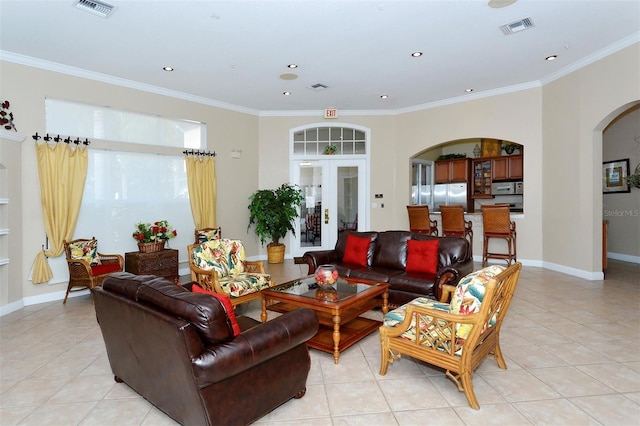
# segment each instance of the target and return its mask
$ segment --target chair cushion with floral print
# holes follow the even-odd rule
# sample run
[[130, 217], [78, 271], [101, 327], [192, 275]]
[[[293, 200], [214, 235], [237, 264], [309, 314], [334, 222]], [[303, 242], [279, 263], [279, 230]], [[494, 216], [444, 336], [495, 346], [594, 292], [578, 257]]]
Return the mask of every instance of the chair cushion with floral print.
[[204, 242], [195, 248], [191, 253], [193, 264], [199, 268], [205, 270], [210, 270], [215, 269], [218, 273], [219, 277], [222, 278], [245, 272], [245, 254], [244, 247], [241, 241], [228, 239], [217, 239]]
[[[461, 279], [454, 290], [451, 301], [449, 305], [449, 312], [453, 314], [464, 315], [471, 315], [480, 311], [480, 307], [485, 294], [486, 286], [490, 280], [498, 275], [507, 268], [499, 265], [492, 265], [471, 273]], [[458, 341], [463, 342], [468, 336], [472, 327], [470, 324], [457, 324], [456, 334]], [[490, 326], [495, 323], [495, 319], [491, 319]]]
[[200, 229], [196, 230], [197, 242], [205, 242], [211, 240], [217, 240], [221, 238], [221, 227], [211, 228]]
[[269, 287], [271, 282], [271, 278], [269, 274], [251, 273], [242, 273], [238, 274], [232, 275], [226, 277], [220, 278], [219, 282], [225, 292], [231, 297], [237, 297], [263, 290]]
[[[444, 303], [431, 299], [423, 297], [419, 297], [387, 313], [384, 317], [383, 325], [389, 327], [393, 327], [399, 324], [404, 320], [406, 311], [408, 305], [412, 305], [439, 310], [445, 312], [449, 312], [449, 304]], [[424, 343], [430, 345], [428, 341], [439, 341], [437, 334], [444, 329], [446, 334], [446, 322], [439, 320], [439, 325], [444, 328], [438, 328], [432, 327], [428, 330], [425, 326], [433, 320], [433, 317], [427, 316], [419, 316], [421, 322], [420, 327], [423, 333], [428, 331], [433, 339], [427, 339]], [[413, 316], [411, 324], [401, 336], [402, 338], [413, 341], [416, 341], [416, 329], [415, 316]], [[443, 350], [448, 351], [448, 348], [438, 348]], [[450, 334], [445, 337], [451, 337]]]
[[79, 241], [74, 243], [70, 243], [69, 247], [71, 258], [77, 260], [82, 260], [86, 261], [89, 265], [93, 266], [101, 264], [97, 249], [97, 245], [98, 243], [96, 239], [92, 239], [87, 241]]

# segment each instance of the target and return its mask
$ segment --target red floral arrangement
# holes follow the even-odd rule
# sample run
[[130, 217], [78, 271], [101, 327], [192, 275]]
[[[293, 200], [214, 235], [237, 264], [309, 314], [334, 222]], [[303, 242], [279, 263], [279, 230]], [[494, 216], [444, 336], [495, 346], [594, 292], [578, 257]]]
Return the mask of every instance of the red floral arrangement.
[[152, 224], [150, 223], [136, 223], [136, 230], [132, 235], [135, 240], [140, 243], [159, 242], [168, 240], [177, 236], [177, 231], [165, 220], [157, 221]]

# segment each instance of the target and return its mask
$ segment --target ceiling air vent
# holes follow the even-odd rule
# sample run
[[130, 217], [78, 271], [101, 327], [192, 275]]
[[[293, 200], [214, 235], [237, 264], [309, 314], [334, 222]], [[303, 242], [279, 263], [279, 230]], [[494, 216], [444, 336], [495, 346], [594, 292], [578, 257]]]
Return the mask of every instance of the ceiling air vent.
[[73, 6], [79, 9], [99, 16], [105, 18], [109, 17], [113, 10], [114, 10], [114, 6], [106, 3], [95, 0], [76, 0]]
[[525, 18], [518, 21], [503, 25], [499, 27], [504, 35], [508, 35], [528, 29], [534, 27], [534, 25], [531, 18]]
[[320, 91], [324, 90], [328, 88], [329, 87], [325, 85], [320, 83], [317, 83], [310, 86], [308, 87], [311, 89], [316, 91]]

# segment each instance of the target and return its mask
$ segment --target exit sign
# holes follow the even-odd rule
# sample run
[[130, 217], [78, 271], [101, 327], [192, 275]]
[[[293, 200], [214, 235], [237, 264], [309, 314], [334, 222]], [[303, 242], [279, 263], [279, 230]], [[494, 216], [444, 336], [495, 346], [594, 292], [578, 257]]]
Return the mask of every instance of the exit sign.
[[331, 119], [336, 118], [338, 117], [337, 110], [336, 108], [328, 108], [324, 110], [324, 118], [327, 119]]

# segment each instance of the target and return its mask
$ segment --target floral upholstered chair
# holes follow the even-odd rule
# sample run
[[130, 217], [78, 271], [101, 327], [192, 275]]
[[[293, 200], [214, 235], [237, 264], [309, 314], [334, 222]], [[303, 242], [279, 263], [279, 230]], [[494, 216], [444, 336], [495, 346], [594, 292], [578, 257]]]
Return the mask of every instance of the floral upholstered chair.
[[195, 229], [194, 233], [195, 237], [194, 244], [198, 244], [206, 241], [218, 239], [222, 238], [221, 231], [221, 227], [214, 228], [209, 228]]
[[499, 367], [506, 370], [506, 364], [500, 348], [499, 335], [502, 322], [508, 310], [521, 270], [521, 263], [516, 263], [508, 268], [496, 265], [474, 272], [461, 279], [453, 291], [453, 295], [450, 303], [440, 302], [424, 298], [418, 298], [386, 314], [383, 326], [379, 328], [381, 339], [381, 364], [380, 375], [386, 375], [388, 365], [404, 354], [444, 369], [446, 376], [454, 381], [459, 391], [464, 392], [470, 406], [476, 410], [480, 407], [473, 389], [472, 377], [475, 370], [485, 357], [490, 354], [494, 356]]
[[63, 303], [66, 303], [69, 293], [89, 289], [100, 286], [106, 277], [115, 272], [120, 272], [123, 270], [124, 260], [122, 255], [116, 254], [106, 254], [98, 252], [98, 241], [93, 237], [92, 239], [78, 239], [63, 242], [69, 273], [69, 282]]
[[246, 261], [243, 243], [239, 240], [227, 239], [216, 239], [188, 246], [189, 264], [193, 281], [197, 282], [202, 289], [228, 295], [234, 306], [256, 298], [260, 296], [260, 291], [273, 285], [270, 275], [265, 273], [263, 261]]

